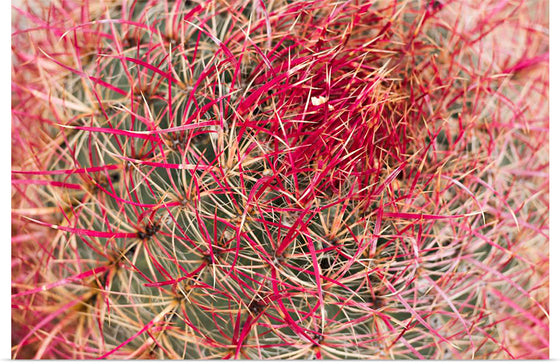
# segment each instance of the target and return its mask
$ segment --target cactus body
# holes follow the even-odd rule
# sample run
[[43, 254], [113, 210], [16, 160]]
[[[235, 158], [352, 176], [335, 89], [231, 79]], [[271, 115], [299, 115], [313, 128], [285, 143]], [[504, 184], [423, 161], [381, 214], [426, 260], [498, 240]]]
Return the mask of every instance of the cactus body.
[[547, 7], [545, 1], [287, 1], [71, 0], [26, 3], [14, 9], [13, 58], [13, 176], [12, 305], [14, 358], [361, 359], [548, 358], [548, 66]]

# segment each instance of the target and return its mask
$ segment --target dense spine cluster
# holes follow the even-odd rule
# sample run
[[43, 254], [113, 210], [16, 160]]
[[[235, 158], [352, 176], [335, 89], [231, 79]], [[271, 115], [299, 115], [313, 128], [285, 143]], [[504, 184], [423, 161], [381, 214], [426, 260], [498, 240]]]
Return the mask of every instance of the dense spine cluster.
[[12, 213], [12, 354], [13, 358], [296, 359], [391, 359], [548, 358], [548, 17], [546, 1], [536, 0], [412, 0], [210, 1], [197, 0], [31, 0], [13, 8]]

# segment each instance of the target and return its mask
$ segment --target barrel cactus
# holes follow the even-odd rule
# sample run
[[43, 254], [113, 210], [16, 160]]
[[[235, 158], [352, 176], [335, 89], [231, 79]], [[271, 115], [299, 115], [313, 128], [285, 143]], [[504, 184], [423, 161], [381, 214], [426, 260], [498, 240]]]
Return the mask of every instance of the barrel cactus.
[[108, 359], [393, 359], [548, 358], [548, 64], [547, 1], [458, 0], [454, 1], [324, 0], [74, 0], [28, 1], [14, 4], [12, 44], [12, 358]]

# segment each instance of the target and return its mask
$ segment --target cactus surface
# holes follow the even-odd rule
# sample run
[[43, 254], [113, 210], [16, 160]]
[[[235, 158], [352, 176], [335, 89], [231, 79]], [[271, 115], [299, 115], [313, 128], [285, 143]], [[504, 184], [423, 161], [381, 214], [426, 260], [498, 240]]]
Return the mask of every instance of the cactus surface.
[[294, 0], [81, 0], [28, 1], [13, 7], [12, 62], [12, 358], [108, 359], [459, 359], [548, 358], [548, 3], [541, 0], [409, 0]]

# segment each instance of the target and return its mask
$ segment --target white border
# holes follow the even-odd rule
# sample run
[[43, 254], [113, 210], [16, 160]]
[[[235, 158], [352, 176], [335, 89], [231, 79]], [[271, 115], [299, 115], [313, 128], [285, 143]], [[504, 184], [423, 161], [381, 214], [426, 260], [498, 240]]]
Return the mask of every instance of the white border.
[[0, 331], [2, 335], [0, 339], [0, 358], [11, 358], [11, 346], [11, 52], [11, 9], [10, 2], [0, 0], [0, 50], [2, 50], [0, 54], [0, 109], [3, 115], [0, 120], [2, 131], [0, 135], [0, 224], [1, 237], [0, 242], [0, 256], [3, 261], [0, 265], [1, 283], [0, 292], [1, 296], [0, 303]]
[[558, 345], [560, 338], [558, 327], [559, 320], [557, 314], [560, 306], [560, 301], [558, 291], [558, 280], [560, 269], [560, 265], [556, 265], [554, 260], [560, 258], [558, 243], [560, 238], [558, 232], [559, 220], [560, 192], [554, 188], [560, 185], [560, 173], [558, 161], [560, 157], [560, 144], [558, 141], [560, 137], [560, 125], [556, 124], [559, 118], [560, 84], [560, 73], [557, 67], [560, 63], [560, 56], [559, 52], [560, 42], [560, 25], [557, 21], [560, 14], [560, 2], [557, 0], [549, 0], [550, 18], [550, 59], [549, 63], [550, 77], [550, 113], [549, 124], [550, 132], [549, 136], [550, 146], [550, 167], [549, 171], [550, 175], [549, 185], [550, 193], [550, 210], [549, 214], [550, 228], [549, 254], [550, 278], [550, 299], [549, 303], [550, 319], [550, 339], [549, 337], [550, 359], [560, 360], [560, 348]]

